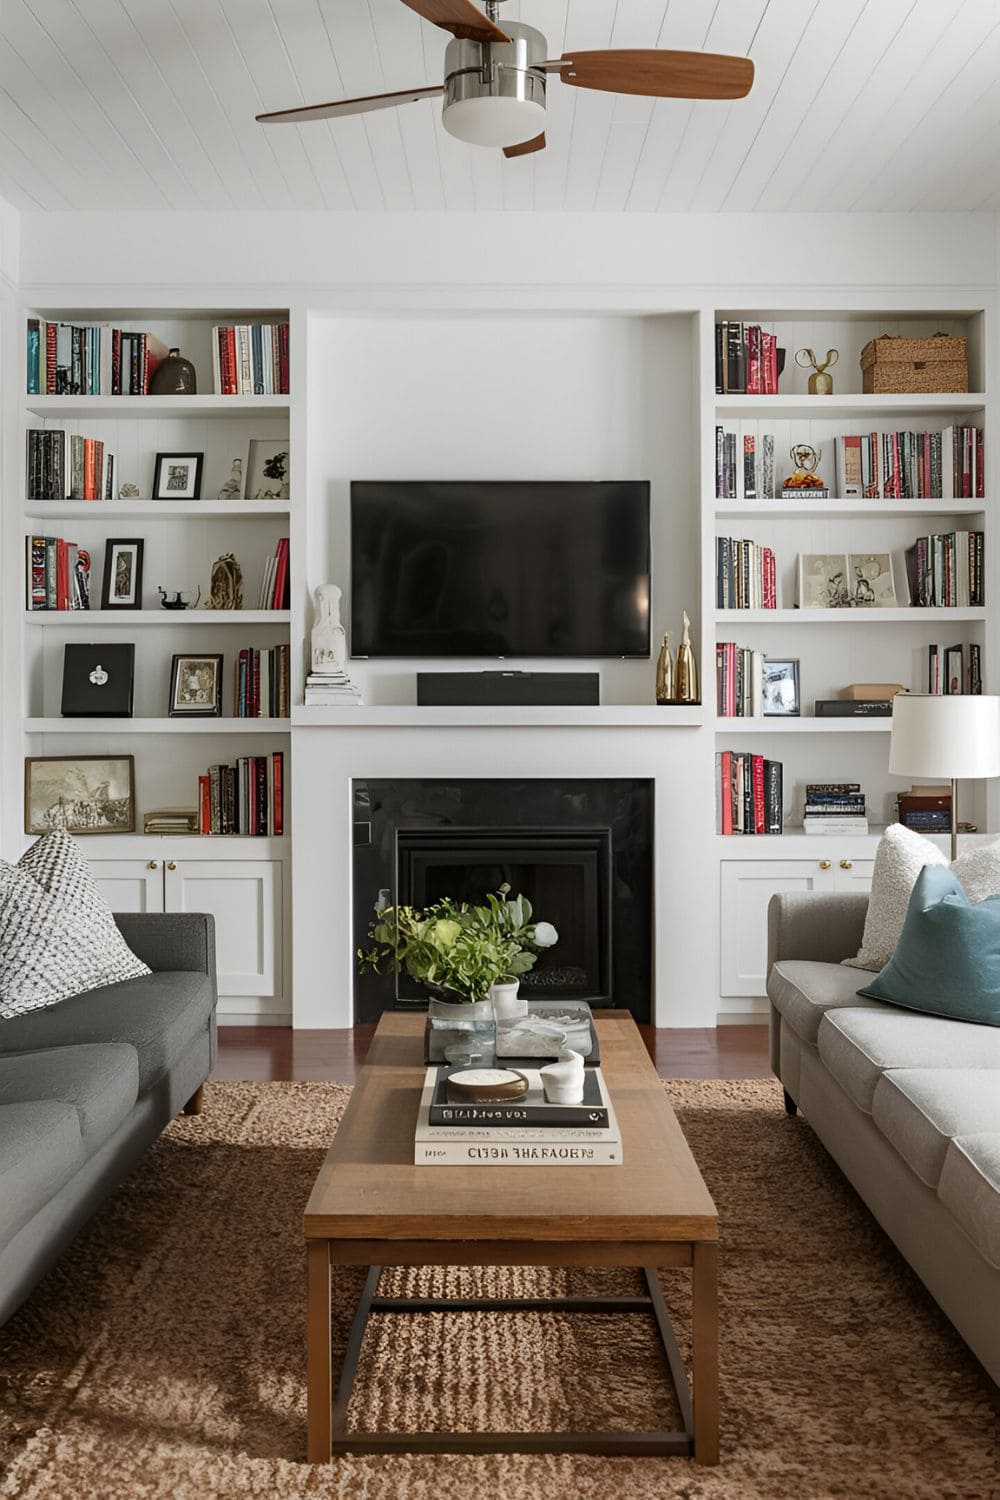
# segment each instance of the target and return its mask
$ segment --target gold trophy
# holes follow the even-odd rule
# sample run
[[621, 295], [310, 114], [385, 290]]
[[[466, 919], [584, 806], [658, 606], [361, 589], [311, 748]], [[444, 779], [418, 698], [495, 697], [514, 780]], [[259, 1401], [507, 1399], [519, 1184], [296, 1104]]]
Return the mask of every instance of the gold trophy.
[[827, 351], [825, 362], [820, 363], [811, 348], [801, 348], [795, 355], [796, 362], [802, 369], [810, 365], [813, 371], [808, 380], [808, 391], [811, 396], [831, 396], [833, 392], [833, 379], [826, 371], [839, 360], [839, 351], [834, 348]]

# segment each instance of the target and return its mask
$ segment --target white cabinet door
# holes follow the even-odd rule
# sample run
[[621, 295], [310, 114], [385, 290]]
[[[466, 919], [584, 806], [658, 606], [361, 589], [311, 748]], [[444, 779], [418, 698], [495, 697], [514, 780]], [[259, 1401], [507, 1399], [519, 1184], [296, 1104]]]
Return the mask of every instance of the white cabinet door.
[[88, 860], [95, 882], [113, 911], [131, 913], [162, 912], [164, 908], [164, 893], [162, 861], [155, 859], [125, 858], [121, 859], [97, 859]]
[[831, 875], [817, 859], [783, 860], [740, 860], [722, 860], [721, 867], [720, 995], [732, 997], [758, 997], [766, 995], [767, 943], [767, 909], [771, 896], [777, 893], [806, 892], [829, 887]]
[[841, 858], [834, 861], [833, 867], [834, 889], [841, 891], [857, 891], [870, 892], [875, 859], [859, 859]]
[[263, 859], [229, 860], [185, 859], [167, 862], [165, 869], [166, 910], [171, 911], [208, 912], [215, 917], [219, 996], [282, 999], [282, 862]]

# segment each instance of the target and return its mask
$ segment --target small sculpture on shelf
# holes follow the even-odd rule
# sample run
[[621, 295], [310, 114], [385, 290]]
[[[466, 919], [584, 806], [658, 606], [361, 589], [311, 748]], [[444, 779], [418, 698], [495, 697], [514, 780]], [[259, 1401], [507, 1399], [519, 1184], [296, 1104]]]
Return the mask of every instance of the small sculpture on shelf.
[[[161, 598], [161, 608], [167, 610], [184, 610], [188, 608], [196, 608], [201, 598], [200, 585], [195, 591], [189, 590], [176, 590], [173, 598], [159, 585], [157, 591]], [[195, 599], [190, 598], [191, 592], [195, 592]]]
[[243, 606], [243, 587], [241, 567], [232, 553], [227, 553], [217, 559], [212, 568], [210, 597], [205, 606], [209, 609], [220, 610], [240, 610]]
[[794, 472], [782, 481], [782, 498], [794, 497], [803, 493], [809, 493], [824, 499], [829, 492], [817, 470], [822, 454], [822, 449], [802, 442], [789, 449], [789, 456], [794, 466]]
[[243, 460], [239, 458], [233, 458], [230, 476], [218, 493], [218, 500], [239, 500], [242, 496], [242, 487], [243, 481], [242, 476]]
[[656, 704], [661, 705], [671, 704], [674, 700], [673, 683], [673, 666], [671, 654], [669, 633], [665, 633], [663, 639], [658, 658], [656, 670]]
[[119, 499], [131, 499], [140, 497], [140, 491], [139, 487], [132, 483], [124, 483], [119, 490]]
[[196, 371], [192, 362], [182, 355], [177, 347], [169, 348], [167, 356], [160, 360], [149, 381], [148, 390], [149, 395], [195, 395], [197, 391]]
[[314, 593], [316, 611], [311, 637], [311, 670], [314, 675], [331, 676], [344, 672], [346, 660], [346, 634], [340, 620], [340, 602], [343, 591], [333, 583], [318, 586]]
[[813, 371], [808, 380], [808, 391], [811, 396], [833, 396], [833, 378], [826, 372], [839, 360], [839, 352], [836, 348], [828, 349], [825, 360], [821, 364], [811, 348], [805, 347], [796, 352], [795, 359], [800, 368], [811, 367]]
[[685, 610], [682, 615], [683, 621], [683, 634], [675, 662], [671, 661], [669, 633], [664, 634], [656, 669], [656, 701], [658, 705], [696, 704], [700, 702], [697, 662], [690, 639], [690, 618]]

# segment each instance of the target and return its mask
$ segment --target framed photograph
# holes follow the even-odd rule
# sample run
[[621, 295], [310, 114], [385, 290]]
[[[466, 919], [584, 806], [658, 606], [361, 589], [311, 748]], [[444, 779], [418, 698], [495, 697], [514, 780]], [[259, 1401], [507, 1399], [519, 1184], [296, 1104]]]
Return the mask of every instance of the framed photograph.
[[895, 590], [891, 554], [850, 554], [849, 561], [850, 603], [852, 607], [894, 607], [897, 602]]
[[101, 603], [101, 609], [121, 609], [138, 610], [142, 608], [142, 579], [144, 543], [142, 539], [109, 539], [106, 543]]
[[847, 557], [843, 554], [800, 554], [798, 560], [798, 602], [800, 608], [837, 608], [848, 607], [850, 603], [849, 580]]
[[168, 715], [172, 717], [195, 716], [222, 716], [222, 700], [223, 654], [173, 655]]
[[799, 716], [800, 709], [799, 659], [784, 659], [765, 657], [763, 669], [763, 691], [762, 712], [764, 716]]
[[25, 761], [25, 833], [36, 834], [62, 829], [74, 835], [132, 833], [136, 829], [134, 756], [106, 756], [28, 757]]
[[152, 497], [156, 500], [200, 500], [203, 459], [203, 453], [176, 454], [172, 453], [156, 453]]
[[278, 439], [255, 439], [250, 441], [247, 465], [244, 498], [253, 500], [264, 499], [288, 499], [290, 495], [290, 442], [286, 437]]

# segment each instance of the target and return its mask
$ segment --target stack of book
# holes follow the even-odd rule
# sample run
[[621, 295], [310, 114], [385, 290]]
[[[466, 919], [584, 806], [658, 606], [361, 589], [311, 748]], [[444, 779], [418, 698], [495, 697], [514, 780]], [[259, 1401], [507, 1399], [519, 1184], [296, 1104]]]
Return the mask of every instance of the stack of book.
[[144, 833], [168, 836], [176, 836], [198, 834], [199, 816], [197, 810], [181, 809], [161, 809], [148, 811], [144, 816], [143, 823]]
[[147, 394], [150, 380], [158, 364], [167, 354], [167, 348], [161, 340], [146, 332], [129, 332], [104, 323], [83, 325], [28, 319], [26, 386], [28, 395], [124, 395]]
[[305, 705], [315, 707], [360, 706], [363, 702], [362, 693], [343, 671], [334, 671], [329, 673], [312, 673], [307, 676], [305, 688]]
[[289, 558], [289, 538], [281, 538], [277, 543], [275, 553], [267, 560], [260, 590], [258, 608], [263, 609], [283, 610], [290, 608], [290, 586], [288, 562]]
[[774, 552], [770, 547], [759, 545], [751, 540], [723, 537], [717, 537], [716, 542], [716, 606], [721, 609], [773, 609], [777, 607], [776, 569]]
[[981, 650], [978, 643], [972, 643], [967, 646], [960, 644], [948, 647], [933, 643], [928, 646], [928, 667], [927, 692], [933, 694], [981, 694], [983, 690], [981, 660]]
[[905, 552], [911, 604], [920, 607], [984, 607], [984, 532], [964, 530], [921, 537]]
[[803, 827], [805, 832], [811, 834], [868, 834], [865, 794], [858, 783], [806, 784]]
[[757, 323], [747, 324], [740, 321], [723, 321], [715, 325], [715, 386], [717, 394], [778, 394], [777, 336], [764, 330]]
[[770, 760], [758, 754], [726, 750], [716, 753], [716, 831], [725, 835], [752, 835], [781, 834], [783, 830], [783, 767], [781, 762]]
[[276, 750], [269, 755], [241, 757], [234, 765], [222, 764], [210, 766], [206, 774], [199, 776], [198, 832], [210, 835], [262, 835], [281, 836], [284, 830], [284, 753]]
[[414, 1164], [486, 1166], [618, 1165], [623, 1161], [622, 1143], [618, 1122], [599, 1067], [586, 1067], [583, 1103], [572, 1105], [547, 1103], [538, 1070], [519, 1068], [530, 1084], [527, 1094], [515, 1101], [455, 1104], [448, 1101], [447, 1080], [451, 1067], [428, 1067], [418, 1113], [414, 1147]]
[[44, 536], [29, 536], [26, 540], [26, 607], [30, 610], [90, 610], [90, 553], [72, 541]]
[[839, 497], [843, 498], [959, 499], [985, 496], [984, 430], [966, 425], [953, 425], [940, 432], [904, 431], [841, 436], [835, 440]]
[[115, 494], [115, 458], [100, 440], [67, 433], [60, 429], [29, 429], [27, 433], [27, 496], [29, 500], [68, 499], [90, 500], [113, 499]]
[[717, 694], [717, 714], [721, 717], [755, 717], [763, 714], [763, 682], [765, 653], [738, 646], [736, 642], [717, 642], [716, 649]]
[[287, 394], [289, 390], [289, 326], [286, 321], [275, 324], [215, 325], [212, 330], [214, 393], [224, 395], [256, 395]]
[[270, 648], [261, 649], [250, 647], [239, 651], [234, 688], [234, 716], [239, 718], [272, 717], [287, 717], [289, 712], [289, 648], [286, 643]]

